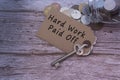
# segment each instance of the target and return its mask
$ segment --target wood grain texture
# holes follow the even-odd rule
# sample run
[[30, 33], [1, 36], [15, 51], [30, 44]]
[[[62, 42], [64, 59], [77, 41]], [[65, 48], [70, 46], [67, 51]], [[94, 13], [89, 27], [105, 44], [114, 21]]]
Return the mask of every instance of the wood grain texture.
[[0, 55], [0, 78], [1, 78], [0, 80], [89, 80], [119, 80], [120, 78], [120, 58], [119, 56], [111, 55], [106, 56], [100, 55], [94, 56], [96, 55], [91, 55], [87, 57], [79, 57], [75, 56], [67, 60], [63, 63], [61, 68], [57, 69], [57, 70], [53, 68], [50, 66], [50, 62], [58, 57], [62, 56], [60, 55], [53, 56], [49, 55], [42, 56], [36, 55], [7, 55], [9, 56], [4, 55]]
[[42, 40], [35, 36], [37, 31], [40, 27], [40, 26], [44, 19], [43, 12], [44, 7], [54, 2], [58, 2], [63, 6], [71, 6], [74, 4], [79, 4], [77, 3], [88, 1], [86, 0], [34, 0], [0, 0], [0, 80], [120, 80], [120, 24], [114, 25], [105, 25], [101, 30], [97, 31], [95, 31], [95, 35], [97, 36], [98, 40], [97, 39], [97, 44], [95, 45], [91, 55], [87, 57], [79, 57], [75, 56], [65, 61], [60, 69], [56, 70], [49, 65], [52, 61], [65, 54], [65, 53], [46, 42]]
[[[42, 12], [8, 12], [0, 12], [0, 45], [0, 51], [3, 53], [7, 53], [11, 52], [12, 53], [24, 53], [28, 54], [35, 53], [33, 54], [47, 53], [61, 53], [61, 51], [47, 43], [47, 42], [41, 40], [35, 36], [36, 34], [36, 33], [40, 27], [41, 23], [44, 19]], [[93, 53], [110, 54], [119, 54], [120, 52], [120, 30], [119, 25], [115, 25], [111, 27], [110, 25], [106, 25], [103, 29], [99, 31], [95, 31], [95, 34], [97, 37], [98, 38], [97, 43], [94, 48]]]
[[72, 6], [73, 4], [77, 4], [81, 2], [85, 2], [88, 0], [74, 0], [76, 1], [68, 0], [70, 1], [62, 0], [10, 0], [12, 1], [8, 0], [0, 0], [0, 10], [7, 11], [7, 10], [14, 11], [21, 11], [21, 10], [26, 12], [27, 11], [40, 11], [44, 9], [44, 7], [54, 2], [58, 2], [59, 3], [63, 6]]

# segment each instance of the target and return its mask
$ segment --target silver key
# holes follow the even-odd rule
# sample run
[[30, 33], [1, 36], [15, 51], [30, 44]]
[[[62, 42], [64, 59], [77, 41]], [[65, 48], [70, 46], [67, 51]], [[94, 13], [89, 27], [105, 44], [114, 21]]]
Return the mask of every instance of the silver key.
[[53, 66], [57, 68], [60, 66], [60, 62], [61, 62], [65, 60], [69, 57], [75, 54], [80, 55], [82, 55], [84, 51], [83, 50], [84, 47], [88, 45], [86, 44], [84, 44], [81, 46], [77, 44], [74, 46], [74, 50], [70, 53], [61, 57], [60, 58], [56, 60], [51, 63], [51, 66]]

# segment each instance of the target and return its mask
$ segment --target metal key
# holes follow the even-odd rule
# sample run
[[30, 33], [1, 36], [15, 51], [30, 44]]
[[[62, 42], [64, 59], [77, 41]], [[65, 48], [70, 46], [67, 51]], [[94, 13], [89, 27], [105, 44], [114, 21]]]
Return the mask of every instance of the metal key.
[[61, 62], [65, 60], [69, 57], [75, 54], [80, 55], [82, 55], [84, 51], [83, 52], [83, 48], [87, 46], [87, 44], [83, 44], [81, 47], [79, 44], [77, 44], [74, 46], [74, 50], [68, 54], [63, 56], [56, 60], [51, 63], [51, 66], [53, 66], [57, 68], [59, 67]]

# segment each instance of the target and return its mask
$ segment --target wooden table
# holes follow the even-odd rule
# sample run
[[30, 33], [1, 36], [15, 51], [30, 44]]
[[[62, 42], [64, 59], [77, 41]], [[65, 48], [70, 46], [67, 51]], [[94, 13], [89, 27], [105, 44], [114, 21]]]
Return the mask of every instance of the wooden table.
[[78, 4], [81, 2], [86, 1], [88, 0], [34, 0], [0, 0], [0, 80], [120, 80], [120, 24], [116, 25], [105, 25], [101, 30], [97, 31], [95, 31], [95, 35], [96, 35], [98, 39], [96, 44], [91, 55], [86, 57], [82, 57], [74, 56], [66, 60], [62, 65], [62, 67], [57, 70], [51, 67], [50, 64], [52, 61], [63, 55], [65, 55], [66, 54], [48, 43], [39, 39], [39, 38], [35, 36], [37, 31], [44, 19], [43, 12], [44, 7], [54, 2], [58, 2], [63, 6], [71, 6], [74, 4]]

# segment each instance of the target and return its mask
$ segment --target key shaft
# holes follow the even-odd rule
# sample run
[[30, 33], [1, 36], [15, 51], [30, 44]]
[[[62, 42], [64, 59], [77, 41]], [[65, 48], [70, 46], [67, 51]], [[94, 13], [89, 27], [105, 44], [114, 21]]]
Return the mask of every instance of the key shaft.
[[65, 60], [69, 57], [75, 54], [77, 52], [74, 51], [70, 53], [59, 58], [50, 64], [52, 65], [50, 66], [54, 66], [58, 63], [60, 63]]
[[81, 46], [77, 44], [74, 46], [74, 50], [68, 54], [61, 57], [51, 63], [51, 66], [53, 66], [57, 68], [58, 66], [59, 68], [59, 64], [71, 56], [75, 54], [80, 55], [84, 54], [83, 53], [83, 49], [86, 45], [87, 47], [87, 44], [84, 44]]

